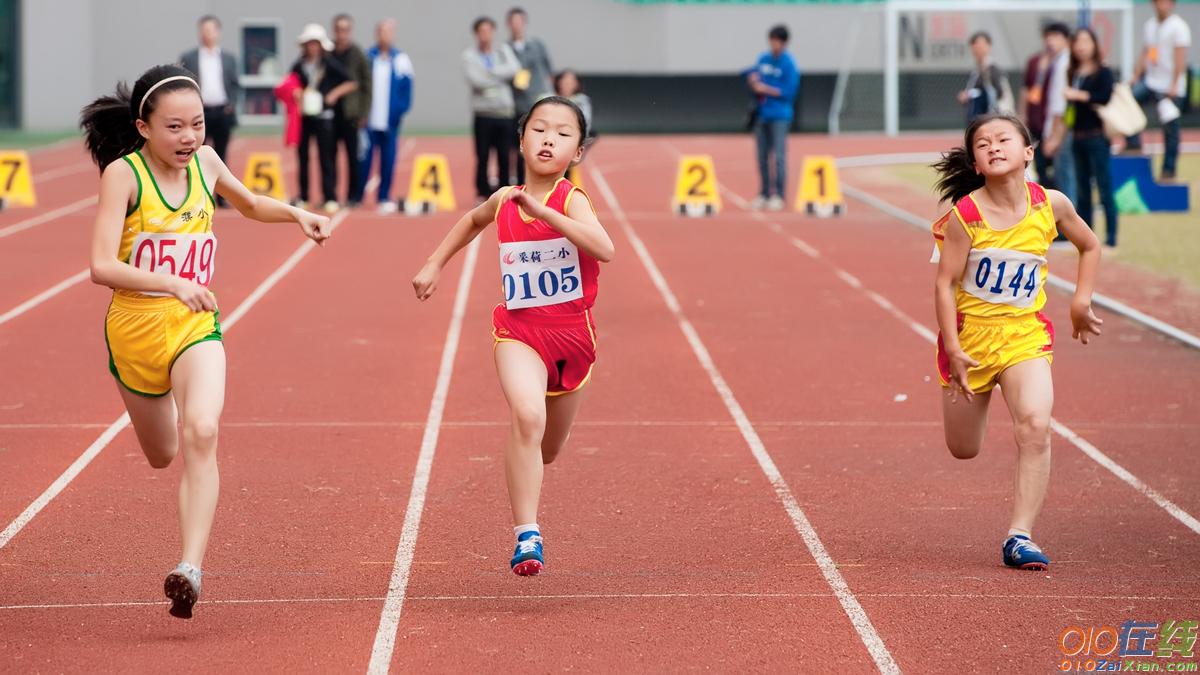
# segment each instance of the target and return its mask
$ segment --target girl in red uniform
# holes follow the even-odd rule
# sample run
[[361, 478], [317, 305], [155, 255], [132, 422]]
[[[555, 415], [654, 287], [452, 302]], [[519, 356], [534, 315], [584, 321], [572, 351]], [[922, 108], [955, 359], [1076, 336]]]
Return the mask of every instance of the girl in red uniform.
[[544, 564], [542, 540], [536, 518], [544, 465], [552, 462], [566, 443], [595, 360], [595, 328], [590, 311], [597, 293], [598, 263], [612, 260], [613, 243], [598, 219], [586, 194], [563, 177], [566, 171], [581, 159], [588, 128], [583, 112], [568, 99], [554, 96], [539, 100], [519, 124], [520, 148], [527, 167], [527, 184], [502, 188], [459, 220], [412, 282], [419, 300], [427, 300], [435, 291], [444, 264], [494, 221], [497, 225], [503, 301], [493, 309], [494, 358], [500, 383], [511, 412], [511, 427], [505, 447], [505, 466], [517, 544], [510, 566], [517, 575], [538, 575]]

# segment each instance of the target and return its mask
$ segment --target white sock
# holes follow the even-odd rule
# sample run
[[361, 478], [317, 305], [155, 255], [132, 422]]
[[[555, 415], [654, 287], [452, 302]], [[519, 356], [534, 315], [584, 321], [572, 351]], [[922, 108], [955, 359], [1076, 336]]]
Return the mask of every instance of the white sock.
[[540, 534], [540, 529], [537, 523], [530, 523], [526, 524], [514, 526], [514, 533], [518, 538], [523, 534], [530, 532], [534, 532]]
[[1006, 537], [1006, 539], [1016, 535], [1024, 536], [1031, 539], [1031, 532], [1029, 531], [1017, 528], [1010, 528]]

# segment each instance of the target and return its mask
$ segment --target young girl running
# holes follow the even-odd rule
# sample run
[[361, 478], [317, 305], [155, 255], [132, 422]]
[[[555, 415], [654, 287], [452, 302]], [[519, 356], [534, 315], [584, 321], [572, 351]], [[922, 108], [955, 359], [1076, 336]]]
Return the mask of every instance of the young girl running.
[[1100, 256], [1099, 242], [1063, 194], [1025, 180], [1025, 169], [1035, 154], [1030, 133], [1016, 116], [991, 114], [976, 118], [966, 129], [964, 145], [948, 152], [935, 166], [940, 175], [936, 190], [954, 207], [932, 225], [940, 256], [935, 287], [935, 305], [939, 328], [937, 367], [944, 391], [943, 408], [946, 444], [955, 457], [966, 460], [977, 456], [984, 441], [991, 390], [999, 383], [1013, 420], [1018, 453], [1012, 521], [1003, 548], [1003, 563], [1020, 569], [1045, 570], [1050, 560], [1031, 539], [1034, 522], [1042, 506], [1050, 471], [1050, 421], [1053, 398], [1051, 365], [1054, 331], [1051, 322], [1040, 312], [1046, 301], [1047, 262], [1044, 254], [1060, 230], [1080, 251], [1077, 286], [1070, 308], [1074, 336], [1086, 345], [1089, 334], [1099, 335], [1101, 321], [1091, 311], [1091, 296]]
[[417, 297], [423, 302], [435, 292], [443, 265], [495, 220], [497, 227], [503, 301], [493, 309], [494, 358], [501, 386], [511, 412], [511, 427], [505, 447], [505, 468], [517, 543], [510, 565], [516, 575], [538, 575], [544, 564], [542, 539], [536, 519], [544, 465], [552, 462], [566, 444], [595, 360], [595, 328], [590, 311], [597, 293], [598, 262], [610, 262], [614, 252], [612, 241], [598, 220], [586, 194], [563, 178], [567, 168], [581, 159], [588, 128], [582, 111], [568, 99], [552, 96], [539, 100], [519, 124], [520, 150], [528, 167], [526, 185], [502, 188], [458, 221], [412, 281]]
[[328, 237], [329, 220], [249, 192], [204, 142], [204, 112], [195, 76], [178, 66], [158, 66], [141, 75], [131, 91], [122, 83], [114, 95], [100, 98], [83, 109], [80, 120], [89, 150], [102, 171], [98, 211], [92, 239], [91, 279], [115, 290], [104, 322], [109, 364], [143, 452], [153, 468], [166, 468], [181, 450], [185, 464], [179, 492], [179, 516], [182, 544], [181, 563], [165, 578], [164, 593], [172, 600], [171, 615], [190, 619], [201, 589], [201, 564], [208, 541], [218, 496], [217, 431], [224, 400], [226, 363], [216, 299], [208, 289], [215, 268], [217, 240], [212, 231], [215, 192], [245, 216], [264, 222], [297, 222], [305, 235], [320, 243]]

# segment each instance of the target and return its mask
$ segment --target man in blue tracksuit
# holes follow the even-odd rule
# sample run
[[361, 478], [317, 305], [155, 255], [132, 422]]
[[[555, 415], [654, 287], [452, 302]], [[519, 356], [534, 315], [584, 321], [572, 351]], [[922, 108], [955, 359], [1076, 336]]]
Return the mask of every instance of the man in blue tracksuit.
[[[793, 58], [785, 51], [789, 37], [788, 29], [782, 24], [770, 29], [768, 36], [770, 48], [760, 56], [754, 68], [747, 74], [747, 80], [758, 101], [755, 125], [758, 162], [762, 188], [752, 205], [757, 209], [783, 210], [784, 206], [787, 161], [786, 156], [787, 135], [792, 123], [794, 107], [799, 83], [799, 72]], [[773, 181], [770, 172], [770, 160], [773, 153], [774, 169]]]
[[369, 110], [366, 119], [366, 143], [362, 145], [359, 185], [355, 186], [356, 197], [361, 200], [376, 150], [380, 156], [380, 180], [378, 190], [378, 209], [380, 213], [395, 213], [397, 204], [389, 199], [401, 122], [411, 105], [413, 68], [409, 56], [393, 46], [395, 23], [393, 19], [386, 19], [377, 25], [377, 44], [368, 49], [367, 58], [372, 70], [372, 87]]

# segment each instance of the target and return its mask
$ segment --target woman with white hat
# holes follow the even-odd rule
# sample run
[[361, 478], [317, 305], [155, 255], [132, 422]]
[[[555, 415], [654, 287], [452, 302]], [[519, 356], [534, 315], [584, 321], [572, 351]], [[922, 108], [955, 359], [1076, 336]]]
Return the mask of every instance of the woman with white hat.
[[337, 179], [333, 122], [335, 109], [342, 96], [356, 89], [357, 85], [337, 61], [328, 56], [334, 45], [321, 24], [309, 23], [297, 38], [302, 53], [293, 66], [292, 71], [298, 78], [302, 88], [296, 92], [302, 115], [300, 144], [298, 148], [299, 168], [299, 201], [303, 208], [309, 203], [309, 156], [311, 139], [316, 138], [320, 168], [322, 192], [321, 196], [325, 211], [331, 213], [339, 208], [335, 198]]

